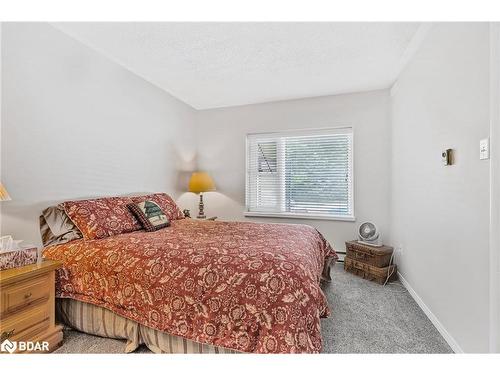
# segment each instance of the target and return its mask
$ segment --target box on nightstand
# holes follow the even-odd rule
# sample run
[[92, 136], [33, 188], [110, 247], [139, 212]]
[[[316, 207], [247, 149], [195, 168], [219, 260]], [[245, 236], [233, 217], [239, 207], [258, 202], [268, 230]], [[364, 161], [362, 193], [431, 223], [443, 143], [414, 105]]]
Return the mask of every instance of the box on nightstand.
[[0, 270], [3, 270], [15, 268], [37, 263], [38, 257], [38, 249], [35, 247], [31, 247], [27, 248], [0, 253]]
[[364, 244], [357, 241], [346, 242], [346, 256], [344, 260], [344, 270], [372, 281], [382, 284], [397, 279], [397, 266], [391, 263], [393, 252], [393, 248], [388, 246], [383, 246], [377, 247]]
[[377, 247], [364, 244], [357, 241], [349, 241], [345, 243], [346, 247], [346, 256], [354, 260], [360, 261], [367, 264], [377, 267], [386, 267], [389, 265], [393, 251], [393, 247], [382, 245], [384, 246]]

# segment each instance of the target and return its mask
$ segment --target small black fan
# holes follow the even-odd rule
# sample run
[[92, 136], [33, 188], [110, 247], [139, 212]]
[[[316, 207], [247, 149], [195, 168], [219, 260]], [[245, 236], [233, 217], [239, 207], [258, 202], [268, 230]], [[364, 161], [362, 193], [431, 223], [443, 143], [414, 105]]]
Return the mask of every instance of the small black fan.
[[374, 223], [370, 222], [364, 222], [359, 226], [358, 230], [359, 242], [367, 245], [379, 247], [382, 246], [380, 239], [380, 234], [378, 231], [377, 227]]

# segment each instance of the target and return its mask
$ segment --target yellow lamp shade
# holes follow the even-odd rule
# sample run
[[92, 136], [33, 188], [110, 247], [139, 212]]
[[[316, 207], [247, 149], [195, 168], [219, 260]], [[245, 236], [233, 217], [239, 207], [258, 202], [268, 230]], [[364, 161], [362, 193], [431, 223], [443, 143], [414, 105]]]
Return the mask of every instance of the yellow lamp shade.
[[189, 192], [200, 193], [205, 192], [212, 191], [216, 190], [214, 180], [205, 172], [194, 172], [191, 176], [189, 183]]
[[0, 184], [0, 201], [7, 201], [11, 200], [11, 199], [7, 191], [1, 183]]

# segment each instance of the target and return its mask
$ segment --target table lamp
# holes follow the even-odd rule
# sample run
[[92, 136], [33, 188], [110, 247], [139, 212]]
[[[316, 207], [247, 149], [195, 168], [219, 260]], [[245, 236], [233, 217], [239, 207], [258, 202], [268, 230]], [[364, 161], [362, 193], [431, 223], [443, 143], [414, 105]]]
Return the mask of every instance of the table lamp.
[[199, 205], [199, 213], [197, 217], [199, 219], [205, 219], [206, 217], [204, 213], [203, 192], [216, 191], [215, 185], [213, 180], [208, 173], [204, 172], [194, 172], [191, 176], [189, 183], [189, 191], [195, 193], [199, 194], [200, 198]]
[[0, 201], [7, 201], [11, 200], [11, 198], [8, 193], [4, 186], [3, 186], [1, 182], [0, 183]]

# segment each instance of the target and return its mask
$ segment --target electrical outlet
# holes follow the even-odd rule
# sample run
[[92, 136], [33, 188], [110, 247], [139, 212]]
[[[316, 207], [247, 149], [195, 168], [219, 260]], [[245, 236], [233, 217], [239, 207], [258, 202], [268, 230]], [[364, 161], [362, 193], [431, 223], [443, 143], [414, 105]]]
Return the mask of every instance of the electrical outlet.
[[403, 246], [400, 244], [396, 246], [395, 250], [396, 254], [402, 255], [403, 253]]

